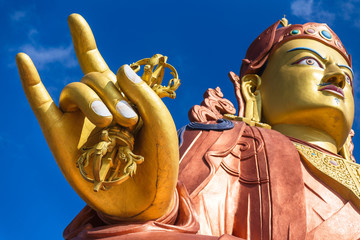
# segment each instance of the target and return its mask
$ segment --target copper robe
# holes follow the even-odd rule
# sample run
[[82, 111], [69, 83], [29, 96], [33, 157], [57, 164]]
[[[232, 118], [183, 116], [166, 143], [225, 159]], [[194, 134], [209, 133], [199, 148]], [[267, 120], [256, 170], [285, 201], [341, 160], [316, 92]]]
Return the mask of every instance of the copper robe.
[[108, 240], [127, 239], [254, 239], [360, 239], [360, 213], [351, 202], [346, 201], [342, 197], [319, 180], [304, 166], [296, 149], [290, 139], [276, 131], [248, 126], [242, 122], [234, 122], [234, 129], [218, 131], [210, 130], [185, 130], [182, 134], [182, 142], [180, 148], [180, 157], [179, 182], [170, 211], [158, 220], [140, 223], [112, 223], [100, 216], [87, 205], [74, 219], [64, 231], [64, 239], [104, 239]]

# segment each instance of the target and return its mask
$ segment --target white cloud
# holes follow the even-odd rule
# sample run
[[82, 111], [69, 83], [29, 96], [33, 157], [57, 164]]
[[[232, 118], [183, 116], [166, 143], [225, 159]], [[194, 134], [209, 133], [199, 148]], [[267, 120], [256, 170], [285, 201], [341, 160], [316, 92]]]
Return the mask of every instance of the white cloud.
[[34, 40], [33, 37], [38, 34], [38, 33], [37, 29], [33, 28], [29, 30], [28, 35], [27, 35], [30, 40], [33, 41]]
[[292, 2], [291, 5], [292, 14], [298, 17], [302, 17], [308, 20], [308, 18], [312, 16], [313, 10], [313, 0], [296, 0]]
[[[23, 42], [19, 47], [12, 46], [8, 49], [12, 58], [15, 51], [20, 51], [24, 52], [30, 56], [38, 69], [42, 69], [48, 64], [57, 62], [62, 64], [65, 68], [72, 68], [78, 65], [73, 50], [72, 44], [64, 46], [64, 45], [53, 47], [55, 46], [46, 46], [39, 43], [40, 34], [36, 27], [29, 24], [26, 20], [32, 17], [32, 13], [31, 9], [35, 7], [31, 6], [25, 10], [17, 10], [8, 15], [11, 21], [18, 26], [21, 20], [21, 26], [27, 30], [24, 30], [28, 32], [25, 38], [22, 38]], [[10, 64], [9, 67], [13, 67]]]
[[332, 13], [328, 11], [326, 11], [321, 1], [316, 3], [315, 4], [313, 0], [296, 0], [291, 3], [291, 8], [292, 14], [298, 17], [303, 18], [308, 21], [312, 21], [325, 22], [329, 24], [331, 24], [335, 19], [335, 14]]
[[35, 46], [28, 44], [21, 46], [20, 50], [24, 52], [30, 56], [34, 61], [38, 69], [41, 69], [46, 65], [50, 63], [58, 62], [62, 63], [65, 67], [70, 68], [77, 66], [77, 63], [74, 57], [72, 44], [70, 44], [66, 47], [62, 46], [58, 47], [49, 47], [47, 48], [39, 46]]
[[329, 12], [324, 10], [319, 10], [317, 13], [317, 21], [326, 23], [331, 25], [335, 20], [336, 17], [335, 14]]
[[27, 14], [27, 12], [25, 11], [16, 11], [10, 15], [11, 20], [18, 22], [19, 21], [25, 18]]
[[357, 13], [360, 12], [360, 7], [359, 0], [322, 0], [318, 1], [310, 0], [293, 0], [291, 3], [291, 8], [292, 14], [305, 20], [308, 21], [324, 22], [331, 25], [337, 20], [343, 20], [347, 21], [354, 26], [360, 28], [360, 19]]
[[[39, 42], [40, 32], [34, 27], [30, 25], [25, 27], [28, 32], [23, 42], [20, 46], [9, 46], [8, 49], [9, 54], [9, 58], [13, 59], [13, 55], [20, 51], [25, 53], [29, 55], [35, 64], [38, 69], [43, 69], [47, 64], [56, 63], [60, 63], [66, 68], [72, 68], [78, 65], [75, 56], [72, 43], [68, 45], [52, 46], [41, 45]], [[15, 11], [13, 14], [9, 15], [11, 20], [15, 23], [19, 25], [18, 21], [22, 21], [26, 18], [29, 17], [26, 11]], [[12, 60], [8, 66], [10, 68], [16, 67], [15, 66]]]
[[356, 19], [355, 21], [354, 19], [354, 25], [359, 28], [360, 28], [360, 19]]
[[340, 7], [341, 13], [344, 19], [346, 20], [350, 20], [355, 7], [353, 3], [354, 2], [348, 1], [350, 2], [341, 2]]

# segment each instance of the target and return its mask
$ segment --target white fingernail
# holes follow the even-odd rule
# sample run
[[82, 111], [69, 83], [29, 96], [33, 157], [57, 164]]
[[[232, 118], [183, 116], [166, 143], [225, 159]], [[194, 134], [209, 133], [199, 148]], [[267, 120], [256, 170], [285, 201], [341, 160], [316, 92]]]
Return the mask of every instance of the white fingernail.
[[129, 65], [125, 65], [124, 70], [125, 73], [128, 79], [129, 79], [133, 82], [135, 83], [139, 83], [142, 82], [142, 79], [133, 71]]
[[126, 101], [122, 100], [118, 102], [116, 106], [116, 110], [123, 116], [126, 118], [133, 118], [137, 116], [137, 115], [130, 105], [126, 102]]
[[91, 107], [92, 109], [97, 115], [105, 117], [110, 116], [111, 116], [111, 114], [110, 112], [103, 102], [99, 100], [96, 100], [91, 103]]

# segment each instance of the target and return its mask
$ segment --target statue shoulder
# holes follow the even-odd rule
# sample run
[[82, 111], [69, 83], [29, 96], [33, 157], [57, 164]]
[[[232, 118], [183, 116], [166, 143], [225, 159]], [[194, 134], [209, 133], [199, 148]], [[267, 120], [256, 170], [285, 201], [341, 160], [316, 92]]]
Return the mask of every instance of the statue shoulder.
[[360, 164], [357, 163], [338, 156], [328, 154], [306, 145], [294, 142], [294, 144], [297, 149], [298, 150], [302, 160], [308, 168], [312, 172], [326, 184], [337, 192], [343, 197], [347, 200], [351, 201], [359, 210], [360, 208]]

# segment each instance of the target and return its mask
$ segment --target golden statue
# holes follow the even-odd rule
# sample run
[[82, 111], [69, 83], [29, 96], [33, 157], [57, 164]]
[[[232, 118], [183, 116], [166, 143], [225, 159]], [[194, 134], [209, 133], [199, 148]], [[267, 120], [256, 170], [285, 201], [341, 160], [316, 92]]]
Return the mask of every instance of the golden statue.
[[[179, 131], [179, 142], [174, 122], [161, 97], [174, 97], [180, 82], [175, 68], [167, 63], [167, 57], [158, 54], [130, 65], [121, 66], [115, 75], [108, 67], [98, 50], [90, 27], [79, 14], [71, 14], [68, 20], [76, 54], [84, 75], [80, 82], [71, 83], [62, 90], [58, 108], [48, 94], [30, 58], [25, 53], [19, 53], [16, 59], [24, 90], [50, 148], [65, 178], [88, 205], [79, 214], [64, 231], [65, 239], [157, 239], [165, 237], [169, 239], [360, 239], [360, 166], [352, 160], [351, 128], [354, 116], [353, 75], [350, 56], [335, 33], [325, 24], [311, 23], [290, 25], [284, 17], [265, 30], [250, 46], [243, 62], [239, 76], [231, 72], [229, 76], [234, 85], [239, 107], [237, 116], [232, 104], [223, 97], [220, 89], [209, 89], [201, 106], [194, 106], [189, 113], [191, 123]], [[169, 68], [174, 76], [166, 87], [161, 86], [165, 68]], [[143, 76], [137, 76], [142, 65]]]

